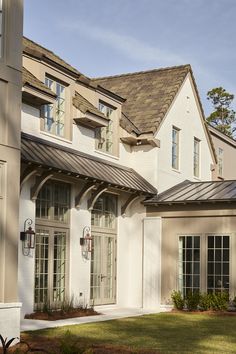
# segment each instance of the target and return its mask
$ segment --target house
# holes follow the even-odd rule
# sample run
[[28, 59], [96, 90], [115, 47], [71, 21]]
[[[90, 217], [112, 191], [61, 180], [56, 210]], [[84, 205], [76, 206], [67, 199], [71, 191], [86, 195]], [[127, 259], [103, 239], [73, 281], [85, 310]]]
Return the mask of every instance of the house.
[[49, 50], [24, 37], [23, 44], [23, 61], [21, 173], [20, 230], [24, 230], [27, 219], [36, 233], [35, 244], [32, 236], [29, 240], [22, 239], [19, 249], [19, 297], [22, 302], [22, 316], [48, 303], [57, 309], [65, 299], [75, 298], [78, 303], [99, 305], [116, 304], [123, 307], [139, 307], [159, 309], [161, 304], [162, 252], [161, 224], [160, 217], [149, 213], [149, 201], [155, 201], [159, 193], [188, 180], [194, 183], [211, 179], [212, 166], [216, 164], [215, 151], [207, 128], [192, 71], [189, 65], [96, 79], [90, 79]]
[[21, 45], [22, 41], [23, 17], [22, 0], [0, 1], [0, 98], [1, 102], [0, 107], [0, 170], [0, 275], [0, 334], [4, 337], [14, 337], [19, 336], [20, 320], [20, 304], [18, 300], [17, 275], [18, 271], [17, 254], [18, 247], [19, 197], [20, 163], [20, 120], [21, 112], [20, 108], [21, 104], [21, 82], [22, 52]]
[[208, 125], [208, 129], [210, 133], [217, 157], [217, 164], [212, 170], [212, 180], [234, 180], [236, 177], [236, 163], [235, 159], [236, 145], [236, 141], [232, 138], [226, 135], [210, 125]]

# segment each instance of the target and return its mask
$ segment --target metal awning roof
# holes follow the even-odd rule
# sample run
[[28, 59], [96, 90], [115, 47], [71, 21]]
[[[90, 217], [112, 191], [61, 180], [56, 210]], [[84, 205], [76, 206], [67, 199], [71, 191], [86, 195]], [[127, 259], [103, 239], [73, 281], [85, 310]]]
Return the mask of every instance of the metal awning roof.
[[172, 204], [202, 203], [219, 202], [236, 202], [236, 180], [229, 180], [227, 181], [217, 181], [197, 182], [185, 181], [150, 199], [144, 202], [145, 205], [154, 206]]
[[96, 157], [56, 144], [44, 140], [24, 133], [22, 133], [21, 154], [21, 158], [22, 162], [28, 163], [45, 168], [50, 168], [57, 172], [68, 174], [69, 173], [73, 176], [83, 179], [92, 180], [98, 182], [104, 182], [115, 188], [137, 192], [147, 195], [154, 195], [158, 192], [154, 187], [135, 171], [133, 169], [118, 165]]

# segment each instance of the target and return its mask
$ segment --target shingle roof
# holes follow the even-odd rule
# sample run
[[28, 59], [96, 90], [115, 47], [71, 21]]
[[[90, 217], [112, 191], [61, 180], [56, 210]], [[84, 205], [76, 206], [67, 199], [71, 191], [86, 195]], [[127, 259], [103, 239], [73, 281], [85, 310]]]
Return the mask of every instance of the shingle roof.
[[146, 195], [155, 195], [157, 191], [153, 186], [135, 171], [133, 169], [116, 164], [69, 148], [63, 147], [60, 145], [26, 134], [22, 133], [21, 152], [21, 157], [22, 161], [46, 168], [50, 168], [56, 172], [59, 170], [63, 173], [70, 174], [77, 177], [78, 176], [83, 179], [89, 179], [107, 183], [112, 187], [118, 188], [135, 192], [139, 192]]
[[109, 120], [109, 119], [91, 103], [77, 92], [76, 92], [74, 97], [73, 98], [73, 105], [77, 108], [83, 113], [87, 113], [87, 112], [91, 113], [95, 115], [103, 118]]
[[39, 80], [30, 72], [25, 68], [23, 66], [22, 71], [22, 82], [23, 86], [27, 84], [32, 87], [37, 89], [37, 90], [41, 91], [46, 94], [51, 96], [56, 97], [56, 94], [51, 90], [42, 82]]
[[57, 64], [61, 67], [66, 69], [77, 76], [81, 76], [85, 78], [87, 78], [85, 76], [80, 73], [77, 69], [73, 67], [57, 55], [51, 51], [42, 46], [35, 42], [25, 37], [23, 37], [23, 52], [27, 54], [32, 55], [36, 57], [45, 58]]
[[143, 203], [147, 206], [152, 206], [176, 204], [198, 203], [203, 202], [207, 203], [212, 202], [222, 202], [226, 201], [228, 202], [232, 201], [236, 202], [236, 180], [224, 181], [191, 182], [187, 180], [148, 200]]
[[123, 106], [123, 112], [143, 134], [150, 132], [155, 133], [168, 110], [183, 82], [186, 76], [191, 70], [190, 65], [184, 65], [173, 67], [139, 72], [101, 78], [96, 78], [92, 80], [109, 90], [113, 91], [118, 94], [127, 99]]

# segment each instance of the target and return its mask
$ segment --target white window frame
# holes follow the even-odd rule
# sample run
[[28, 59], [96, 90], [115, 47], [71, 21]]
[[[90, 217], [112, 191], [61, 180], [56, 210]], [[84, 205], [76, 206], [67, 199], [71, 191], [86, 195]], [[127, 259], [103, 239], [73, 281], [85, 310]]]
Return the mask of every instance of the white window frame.
[[218, 176], [222, 178], [223, 178], [223, 164], [224, 152], [223, 148], [219, 147], [218, 150]]
[[[53, 91], [53, 92], [57, 94], [57, 97], [54, 103], [45, 105], [43, 115], [44, 121], [43, 126], [43, 130], [48, 133], [60, 137], [65, 137], [66, 133], [65, 129], [66, 121], [66, 86], [58, 80], [54, 78], [49, 75], [45, 75], [45, 85]], [[64, 93], [63, 95], [58, 94], [58, 88], [62, 88]], [[50, 120], [51, 122], [51, 127], [50, 124]]]
[[106, 117], [110, 119], [107, 127], [103, 127], [99, 128], [96, 129], [96, 149], [105, 153], [113, 155], [115, 151], [114, 152], [115, 146], [115, 139], [114, 134], [115, 126], [114, 128], [115, 121], [114, 117], [116, 108], [113, 107], [106, 103], [102, 101], [99, 101], [99, 109]]
[[194, 143], [193, 160], [193, 171], [194, 177], [199, 178], [200, 176], [200, 140], [198, 138], [194, 137]]
[[[174, 126], [172, 126], [172, 140], [171, 149], [172, 147], [171, 154], [171, 161], [172, 169], [177, 170], [179, 171], [180, 167], [180, 157], [179, 159], [180, 152], [180, 148], [179, 144], [180, 138], [180, 129]], [[176, 133], [175, 135], [173, 134]]]

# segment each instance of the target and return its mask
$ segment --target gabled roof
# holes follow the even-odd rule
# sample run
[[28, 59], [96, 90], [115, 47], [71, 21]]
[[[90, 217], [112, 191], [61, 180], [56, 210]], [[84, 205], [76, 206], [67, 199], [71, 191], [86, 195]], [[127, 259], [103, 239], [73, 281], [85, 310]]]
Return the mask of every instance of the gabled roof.
[[103, 118], [109, 121], [109, 119], [91, 103], [77, 92], [76, 92], [74, 97], [73, 98], [73, 105], [83, 113], [87, 113], [87, 112]]
[[56, 97], [56, 94], [51, 90], [42, 82], [38, 79], [30, 72], [26, 69], [27, 68], [22, 67], [22, 82], [23, 86], [27, 84], [28, 85], [44, 93], [53, 97]]
[[183, 182], [144, 202], [146, 206], [172, 205], [179, 204], [197, 203], [226, 202], [236, 202], [236, 180], [220, 181], [193, 182], [187, 180]]
[[148, 196], [156, 194], [156, 189], [147, 181], [133, 169], [110, 162], [60, 145], [23, 133], [22, 132], [21, 153], [21, 159], [23, 162], [49, 169], [53, 171], [83, 179], [104, 183], [112, 187], [133, 192], [137, 192]]
[[169, 108], [185, 79], [187, 74], [192, 71], [190, 65], [183, 65], [181, 66], [158, 69], [106, 77], [93, 79], [93, 81], [109, 90], [113, 91], [118, 94], [127, 99], [123, 106], [123, 112], [142, 133], [155, 133], [166, 114]]
[[76, 76], [77, 77], [81, 77], [85, 78], [88, 80], [90, 80], [83, 75], [77, 69], [73, 67], [54, 53], [46, 48], [31, 40], [25, 37], [23, 37], [23, 53], [27, 54], [36, 58], [44, 60], [48, 60], [59, 66], [63, 69], [65, 69]]

